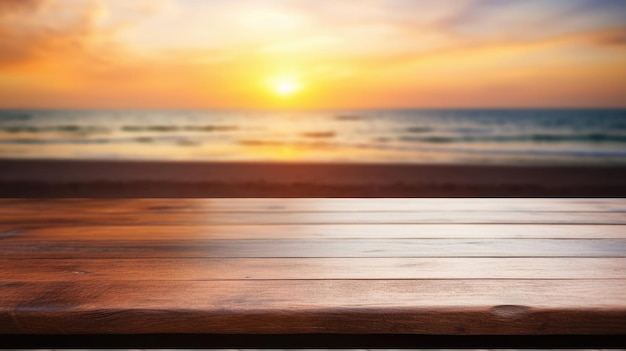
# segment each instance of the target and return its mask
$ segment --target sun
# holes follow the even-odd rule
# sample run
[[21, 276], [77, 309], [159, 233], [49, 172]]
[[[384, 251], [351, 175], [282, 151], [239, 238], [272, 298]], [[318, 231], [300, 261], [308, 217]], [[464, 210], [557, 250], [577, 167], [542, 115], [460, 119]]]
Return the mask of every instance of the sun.
[[280, 96], [285, 97], [293, 95], [300, 91], [302, 87], [300, 82], [296, 79], [290, 78], [284, 77], [286, 78], [280, 78], [275, 80], [272, 84], [272, 89], [274, 93]]
[[283, 96], [291, 95], [292, 94], [299, 90], [299, 86], [296, 82], [292, 81], [290, 81], [284, 80], [286, 81], [282, 81], [278, 82], [275, 88], [276, 93]]

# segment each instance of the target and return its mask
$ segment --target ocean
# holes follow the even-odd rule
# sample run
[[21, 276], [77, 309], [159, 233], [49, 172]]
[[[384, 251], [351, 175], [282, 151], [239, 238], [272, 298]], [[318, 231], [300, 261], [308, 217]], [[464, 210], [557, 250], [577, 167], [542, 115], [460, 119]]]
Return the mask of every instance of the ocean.
[[472, 109], [440, 110], [408, 109], [404, 110], [317, 111], [128, 110], [0, 110], [0, 158], [13, 159], [161, 160], [311, 162], [367, 163], [458, 164], [626, 165], [626, 109], [571, 109], [567, 110], [513, 109]]

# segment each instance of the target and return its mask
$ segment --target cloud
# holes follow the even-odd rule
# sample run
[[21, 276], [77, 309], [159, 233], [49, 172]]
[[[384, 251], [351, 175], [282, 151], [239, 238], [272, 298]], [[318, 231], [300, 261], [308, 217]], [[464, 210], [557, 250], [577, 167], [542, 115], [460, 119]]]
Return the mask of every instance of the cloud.
[[[54, 1], [44, 1], [0, 0], [0, 7], [3, 14], [0, 19], [0, 65], [13, 65], [21, 63], [26, 63], [32, 60], [49, 58], [48, 54], [52, 52], [70, 52], [75, 51], [84, 45], [89, 39], [91, 35], [95, 34], [93, 24], [95, 7], [84, 7], [77, 11], [68, 11], [57, 14]], [[68, 16], [67, 20], [60, 21], [55, 18]]]
[[[619, 23], [622, 8], [607, 0], [556, 0], [549, 2], [537, 0], [458, 0], [452, 1], [404, 0], [359, 0], [351, 2], [333, 1], [323, 5], [305, 0], [234, 0], [230, 1], [162, 0], [158, 1], [86, 0], [71, 3], [66, 0], [0, 0], [0, 8], [15, 15], [0, 17], [0, 66], [39, 59], [44, 60], [64, 55], [68, 58], [91, 54], [91, 58], [120, 57], [119, 52], [124, 51], [131, 56], [138, 53], [166, 59], [171, 51], [213, 51], [220, 59], [203, 58], [207, 62], [240, 55], [255, 57], [258, 53], [279, 58], [302, 56], [313, 58], [366, 60], [373, 58], [408, 56], [421, 57], [439, 52], [522, 42], [535, 42]], [[114, 46], [118, 52], [112, 55], [108, 51]]]
[[137, 23], [140, 19], [149, 16], [165, 3], [165, 1], [155, 1], [149, 6], [148, 1], [134, 1], [129, 5], [127, 1], [117, 0], [83, 0], [79, 1], [55, 0], [0, 0], [0, 68], [13, 67], [40, 62], [47, 63], [81, 62], [86, 65], [88, 60], [93, 64], [106, 61], [111, 62], [125, 46], [119, 38], [124, 31]]
[[525, 40], [540, 40], [557, 36], [579, 33], [624, 25], [626, 21], [626, 2], [610, 0], [553, 0], [549, 1], [539, 0], [482, 0], [475, 3], [441, 24], [449, 30], [462, 36], [487, 40], [496, 38], [499, 40], [504, 39], [512, 41]]
[[109, 98], [129, 104], [136, 99], [146, 102], [156, 95], [159, 101], [188, 101], [192, 95], [196, 105], [234, 101], [233, 105], [262, 99], [263, 88], [252, 86], [257, 82], [284, 71], [299, 73], [323, 94], [340, 96], [338, 90], [354, 91], [354, 102], [367, 89], [373, 98], [386, 89], [394, 89], [396, 96], [412, 96], [409, 90], [422, 87], [424, 92], [436, 85], [444, 93], [464, 84], [471, 86], [488, 75], [508, 77], [521, 69], [540, 69], [552, 65], [573, 67], [580, 63], [600, 69], [607, 62], [626, 57], [622, 48], [626, 41], [626, 6], [626, 2], [611, 0], [441, 0], [366, 0], [317, 2], [305, 0], [0, 0], [0, 100], [7, 91], [37, 92], [39, 96], [66, 96], [66, 101], [79, 98], [94, 102], [102, 102]]
[[596, 44], [610, 46], [626, 46], [626, 27], [621, 27], [623, 28], [618, 28], [614, 30], [611, 30], [600, 33], [597, 35], [592, 37], [592, 39]]
[[36, 10], [42, 7], [48, 0], [0, 0], [0, 16], [5, 16], [9, 14], [17, 12], [30, 11]]

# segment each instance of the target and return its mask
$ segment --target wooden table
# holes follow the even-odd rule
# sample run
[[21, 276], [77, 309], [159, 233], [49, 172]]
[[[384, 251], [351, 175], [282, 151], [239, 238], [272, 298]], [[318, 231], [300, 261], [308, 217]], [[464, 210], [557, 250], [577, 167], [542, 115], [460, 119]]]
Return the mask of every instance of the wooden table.
[[221, 342], [238, 348], [243, 336], [257, 335], [256, 342], [268, 342], [277, 336], [293, 336], [288, 340], [352, 340], [385, 335], [391, 340], [468, 340], [489, 335], [519, 342], [532, 337], [568, 336], [605, 345], [607, 338], [626, 336], [626, 199], [94, 199], [0, 199], [0, 335], [0, 340], [24, 346], [39, 346], [32, 334], [51, 342], [66, 334], [88, 345], [90, 340], [162, 340], [165, 335]]

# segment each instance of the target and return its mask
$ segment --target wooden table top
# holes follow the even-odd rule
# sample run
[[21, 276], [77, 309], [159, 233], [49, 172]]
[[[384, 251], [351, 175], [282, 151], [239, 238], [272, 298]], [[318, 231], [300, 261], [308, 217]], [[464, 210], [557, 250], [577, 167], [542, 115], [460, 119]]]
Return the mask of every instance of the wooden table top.
[[626, 334], [626, 199], [47, 199], [0, 199], [0, 334], [128, 334], [175, 333], [241, 334], [355, 334], [368, 333], [450, 335], [473, 335]]

